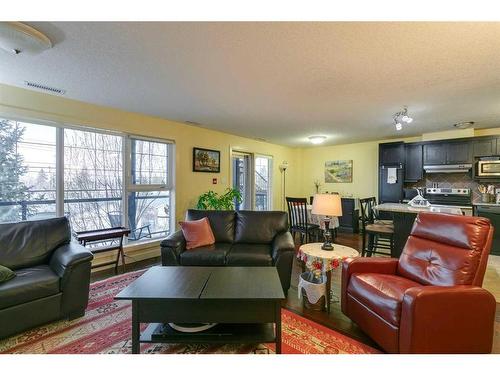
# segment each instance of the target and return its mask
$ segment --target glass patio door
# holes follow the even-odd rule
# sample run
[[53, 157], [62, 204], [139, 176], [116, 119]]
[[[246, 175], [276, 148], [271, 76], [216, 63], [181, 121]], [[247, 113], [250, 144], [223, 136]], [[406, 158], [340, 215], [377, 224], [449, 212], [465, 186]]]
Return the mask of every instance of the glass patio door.
[[253, 193], [252, 155], [247, 153], [233, 152], [232, 155], [232, 187], [240, 191], [242, 198], [242, 203], [235, 202], [235, 208], [238, 210], [251, 210], [253, 207], [253, 201], [252, 199]]

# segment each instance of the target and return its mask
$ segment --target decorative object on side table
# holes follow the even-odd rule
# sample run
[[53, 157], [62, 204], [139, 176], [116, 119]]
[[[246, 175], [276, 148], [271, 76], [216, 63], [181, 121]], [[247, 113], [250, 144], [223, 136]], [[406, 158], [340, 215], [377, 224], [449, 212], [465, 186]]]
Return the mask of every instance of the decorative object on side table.
[[325, 225], [324, 233], [325, 241], [321, 248], [324, 250], [333, 250], [333, 247], [331, 243], [331, 235], [329, 227], [331, 217], [333, 216], [338, 217], [342, 216], [342, 208], [340, 195], [336, 194], [315, 194], [312, 207], [312, 214], [319, 215], [325, 215], [326, 217], [324, 221]]
[[201, 172], [216, 173], [220, 173], [220, 151], [200, 148], [195, 147], [193, 150], [193, 172]]
[[353, 169], [353, 160], [337, 160], [333, 161], [325, 161], [325, 183], [352, 183]]

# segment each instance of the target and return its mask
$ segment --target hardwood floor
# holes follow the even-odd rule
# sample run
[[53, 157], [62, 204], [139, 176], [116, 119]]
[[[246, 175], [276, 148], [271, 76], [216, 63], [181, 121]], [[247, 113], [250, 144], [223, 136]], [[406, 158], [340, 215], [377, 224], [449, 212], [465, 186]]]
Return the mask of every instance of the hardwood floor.
[[[320, 324], [335, 330], [366, 344], [376, 348], [380, 349], [374, 341], [361, 331], [359, 327], [348, 318], [342, 314], [339, 301], [332, 302], [330, 314], [325, 311], [315, 311], [304, 308], [302, 303], [298, 297], [297, 287], [299, 276], [302, 271], [301, 266], [296, 258], [293, 265], [291, 287], [288, 292], [287, 297], [283, 304], [283, 307]], [[361, 248], [361, 238], [358, 234], [344, 233], [339, 232], [335, 242], [347, 246], [360, 250]], [[159, 257], [129, 264], [126, 267], [126, 272], [142, 269], [155, 265], [161, 264], [160, 258]], [[500, 303], [497, 303], [497, 307], [495, 327], [495, 334], [493, 348], [493, 353], [500, 353]], [[340, 281], [341, 277], [340, 268], [332, 273], [332, 290], [335, 296], [340, 296]], [[93, 281], [98, 281], [114, 275], [113, 270], [109, 269], [103, 271], [93, 272], [91, 279]]]

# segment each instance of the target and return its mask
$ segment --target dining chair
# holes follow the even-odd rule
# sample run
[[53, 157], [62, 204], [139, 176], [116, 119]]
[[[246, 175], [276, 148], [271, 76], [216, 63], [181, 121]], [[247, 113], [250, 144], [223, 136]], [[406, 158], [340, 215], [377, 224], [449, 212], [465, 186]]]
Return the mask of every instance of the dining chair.
[[312, 234], [317, 238], [319, 230], [319, 225], [310, 223], [308, 221], [307, 203], [307, 198], [298, 198], [286, 197], [289, 219], [290, 231], [295, 240], [296, 233], [300, 233], [300, 244], [308, 243]]
[[[394, 226], [392, 220], [380, 220], [374, 208], [378, 204], [375, 197], [366, 198], [360, 199], [361, 223], [362, 245], [362, 256], [371, 256], [374, 254], [390, 255], [394, 246]], [[389, 252], [378, 251], [379, 249], [384, 250], [389, 250]]]

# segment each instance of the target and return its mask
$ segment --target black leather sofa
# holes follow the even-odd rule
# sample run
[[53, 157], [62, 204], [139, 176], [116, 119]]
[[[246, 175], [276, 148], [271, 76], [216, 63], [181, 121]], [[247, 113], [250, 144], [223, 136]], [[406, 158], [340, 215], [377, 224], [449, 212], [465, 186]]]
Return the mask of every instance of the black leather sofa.
[[295, 252], [294, 241], [288, 229], [288, 218], [286, 212], [276, 211], [208, 211], [191, 209], [186, 212], [186, 220], [197, 220], [204, 217], [208, 217], [216, 241], [214, 245], [189, 250], [185, 249], [186, 244], [182, 231], [177, 231], [161, 242], [161, 251], [162, 265], [171, 266], [273, 266], [277, 268], [284, 292], [289, 291], [293, 259]]
[[66, 217], [47, 220], [0, 224], [0, 263], [16, 272], [16, 277], [0, 284], [0, 338], [7, 337], [39, 325], [52, 321], [65, 318], [73, 319], [84, 315], [88, 302], [92, 253], [82, 246], [71, 241], [70, 225]]

